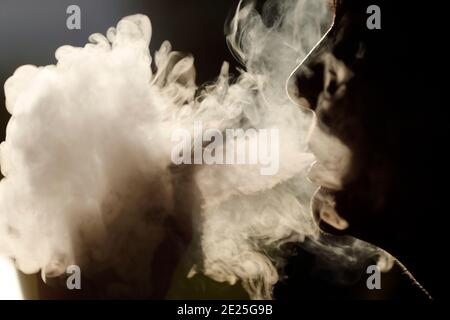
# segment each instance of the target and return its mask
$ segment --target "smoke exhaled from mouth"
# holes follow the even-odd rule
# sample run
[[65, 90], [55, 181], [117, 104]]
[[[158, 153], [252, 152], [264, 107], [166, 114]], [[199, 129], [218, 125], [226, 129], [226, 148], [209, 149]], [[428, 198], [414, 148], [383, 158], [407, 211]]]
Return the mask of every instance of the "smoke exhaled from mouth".
[[[170, 42], [164, 42], [154, 56], [150, 55], [151, 24], [147, 16], [137, 15], [124, 18], [105, 35], [93, 34], [84, 48], [65, 46], [56, 51], [57, 64], [45, 67], [21, 66], [5, 84], [6, 107], [11, 115], [5, 140], [1, 146], [1, 169], [4, 177], [0, 183], [0, 253], [14, 259], [18, 268], [27, 274], [41, 271], [44, 278], [62, 275], [69, 264], [88, 266], [91, 273], [113, 270], [124, 283], [147, 291], [145, 279], [159, 259], [156, 249], [165, 235], [167, 217], [178, 219], [176, 199], [185, 196], [194, 197], [202, 204], [191, 212], [202, 253], [191, 271], [203, 273], [218, 281], [241, 282], [252, 298], [271, 298], [273, 285], [279, 280], [278, 269], [283, 263], [279, 255], [282, 244], [289, 242], [304, 242], [309, 249], [338, 265], [356, 265], [360, 259], [380, 254], [377, 249], [358, 240], [335, 241], [322, 235], [312, 211], [312, 202], [318, 187], [307, 177], [316, 159], [309, 146], [314, 120], [312, 112], [299, 107], [288, 98], [286, 85], [289, 75], [327, 31], [333, 20], [327, 0], [290, 0], [267, 3], [261, 16], [252, 3], [240, 5], [227, 29], [227, 40], [231, 50], [244, 66], [237, 79], [231, 82], [225, 62], [215, 84], [197, 87], [193, 57], [172, 50]], [[279, 173], [269, 176], [261, 175], [259, 165], [202, 165], [187, 171], [195, 186], [196, 193], [180, 192], [178, 185], [174, 185], [171, 132], [180, 128], [191, 131], [195, 121], [203, 123], [204, 129], [212, 128], [224, 131], [230, 128], [279, 129]]]

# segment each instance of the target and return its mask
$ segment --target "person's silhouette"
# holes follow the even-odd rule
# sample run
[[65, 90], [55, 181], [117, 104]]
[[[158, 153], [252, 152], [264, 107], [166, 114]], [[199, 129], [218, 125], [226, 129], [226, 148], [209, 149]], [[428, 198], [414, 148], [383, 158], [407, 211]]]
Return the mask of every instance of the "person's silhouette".
[[[322, 130], [336, 137], [352, 150], [351, 167], [342, 180], [343, 184], [341, 190], [322, 190], [334, 193], [336, 200], [336, 209], [349, 223], [349, 227], [345, 232], [383, 248], [402, 261], [432, 294], [438, 297], [439, 275], [436, 271], [439, 251], [435, 250], [441, 243], [441, 235], [437, 230], [440, 223], [439, 190], [435, 182], [441, 171], [441, 150], [436, 147], [438, 138], [443, 136], [443, 127], [439, 125], [444, 113], [443, 106], [438, 97], [440, 80], [436, 75], [437, 67], [433, 64], [439, 60], [439, 50], [433, 45], [439, 42], [438, 35], [441, 12], [436, 8], [426, 8], [426, 4], [417, 5], [409, 1], [340, 0], [335, 3], [336, 9], [335, 22], [328, 34], [296, 71], [290, 81], [295, 81], [300, 97], [316, 112], [318, 120], [317, 130]], [[368, 8], [375, 5], [380, 9], [380, 30], [371, 26], [374, 11]], [[347, 70], [347, 78], [343, 78], [338, 67]], [[328, 63], [332, 52], [333, 63]]]

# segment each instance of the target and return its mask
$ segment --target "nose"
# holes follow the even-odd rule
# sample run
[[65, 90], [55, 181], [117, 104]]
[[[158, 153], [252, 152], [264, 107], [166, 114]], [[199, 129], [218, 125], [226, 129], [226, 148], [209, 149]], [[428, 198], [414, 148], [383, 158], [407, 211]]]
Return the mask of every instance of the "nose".
[[293, 87], [295, 88], [295, 93], [293, 99], [298, 102], [299, 105], [315, 110], [318, 102], [318, 98], [323, 89], [324, 77], [324, 67], [322, 63], [315, 63], [302, 66], [297, 70], [296, 74], [293, 75], [291, 79], [294, 81]]
[[[301, 106], [314, 110], [317, 108], [319, 96], [324, 90], [326, 70], [326, 59], [323, 58], [329, 50], [329, 41], [326, 35], [308, 55], [305, 60], [300, 63], [291, 75], [288, 81], [289, 95], [291, 98]], [[337, 84], [330, 80], [326, 88], [332, 95], [337, 88]], [[334, 77], [329, 78], [333, 79]]]

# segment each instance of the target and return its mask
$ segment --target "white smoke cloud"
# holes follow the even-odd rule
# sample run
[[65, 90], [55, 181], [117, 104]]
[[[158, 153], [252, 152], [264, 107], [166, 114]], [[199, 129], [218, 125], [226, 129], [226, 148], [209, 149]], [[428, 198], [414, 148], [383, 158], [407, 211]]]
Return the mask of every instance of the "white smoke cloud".
[[95, 33], [84, 48], [65, 46], [56, 51], [57, 64], [44, 67], [22, 66], [5, 83], [6, 107], [11, 114], [5, 141], [1, 145], [1, 169], [4, 177], [0, 183], [0, 253], [14, 259], [18, 268], [27, 273], [42, 272], [44, 278], [62, 275], [69, 264], [89, 265], [93, 273], [112, 268], [126, 284], [148, 290], [140, 275], [151, 273], [151, 267], [158, 258], [154, 253], [165, 231], [164, 220], [170, 216], [177, 217], [174, 207], [176, 197], [171, 168], [171, 133], [178, 128], [192, 129], [193, 121], [202, 121], [205, 129], [247, 128], [280, 129], [279, 174], [272, 176], [262, 176], [258, 166], [238, 165], [204, 165], [192, 171], [192, 178], [199, 191], [195, 196], [201, 201], [201, 210], [192, 213], [196, 218], [203, 256], [193, 270], [204, 273], [217, 281], [241, 282], [252, 298], [271, 298], [273, 285], [279, 280], [277, 267], [282, 263], [274, 252], [285, 242], [310, 240], [314, 251], [328, 256], [342, 264], [356, 263], [358, 257], [376, 254], [378, 250], [354, 239], [340, 244], [323, 238], [312, 212], [312, 202], [318, 186], [307, 177], [315, 159], [309, 145], [314, 121], [312, 112], [300, 108], [288, 98], [286, 84], [289, 75], [330, 27], [332, 16], [326, 0], [289, 0], [270, 3], [264, 7], [270, 19], [262, 19], [252, 4], [241, 5], [230, 24], [227, 39], [232, 51], [245, 66], [236, 82], [229, 81], [228, 64], [224, 63], [216, 83], [200, 88], [195, 84], [194, 57], [173, 51], [169, 42], [164, 42], [152, 59], [148, 48], [151, 36], [151, 25], [147, 16], [137, 15], [124, 18], [104, 36]]
[[[44, 277], [61, 275], [69, 264], [81, 264], [89, 256], [100, 264], [104, 261], [126, 274], [134, 264], [118, 261], [121, 249], [133, 255], [141, 252], [138, 240], [150, 241], [143, 246], [150, 257], [159, 240], [164, 217], [171, 211], [172, 203], [168, 171], [170, 146], [164, 143], [164, 108], [171, 108], [171, 102], [165, 101], [155, 86], [150, 85], [152, 78], [148, 49], [151, 28], [148, 18], [139, 15], [124, 18], [115, 29], [109, 29], [107, 37], [97, 34], [90, 37], [91, 43], [82, 48], [62, 47], [56, 53], [58, 65], [42, 67], [22, 66], [5, 83], [6, 107], [12, 115], [7, 128], [6, 140], [1, 144], [1, 167], [4, 177], [0, 184], [1, 223], [0, 244], [3, 253], [14, 258], [19, 269], [29, 274], [41, 270]], [[113, 248], [116, 252], [108, 252]]]

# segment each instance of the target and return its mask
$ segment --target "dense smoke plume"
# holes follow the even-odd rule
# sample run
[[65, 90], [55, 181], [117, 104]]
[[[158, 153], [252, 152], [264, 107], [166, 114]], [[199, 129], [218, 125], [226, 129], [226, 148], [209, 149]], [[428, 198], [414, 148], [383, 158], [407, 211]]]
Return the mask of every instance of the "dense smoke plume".
[[[43, 278], [62, 276], [68, 265], [77, 264], [94, 276], [106, 270], [117, 275], [118, 283], [108, 283], [107, 293], [136, 295], [150, 291], [148, 278], [160, 257], [156, 250], [167, 231], [166, 219], [180, 219], [179, 204], [181, 198], [194, 198], [187, 202], [200, 204], [184, 210], [192, 217], [194, 237], [198, 238], [201, 254], [190, 273], [200, 272], [218, 281], [241, 282], [252, 298], [271, 298], [273, 286], [279, 279], [282, 245], [289, 242], [299, 242], [337, 267], [359, 266], [365, 259], [382, 254], [378, 249], [355, 239], [336, 239], [322, 234], [313, 211], [313, 201], [319, 186], [317, 181], [329, 181], [334, 186], [339, 186], [339, 176], [345, 173], [350, 152], [338, 140], [323, 133], [314, 134], [315, 118], [312, 112], [301, 107], [288, 96], [287, 80], [294, 69], [307, 55], [331, 26], [332, 13], [327, 0], [268, 1], [260, 15], [252, 3], [241, 4], [227, 27], [227, 41], [236, 58], [244, 65], [238, 77], [232, 81], [225, 61], [216, 82], [198, 87], [195, 80], [194, 57], [172, 50], [170, 42], [164, 42], [154, 56], [150, 55], [151, 24], [147, 16], [137, 15], [124, 18], [105, 35], [93, 34], [84, 48], [65, 46], [56, 51], [57, 64], [43, 67], [21, 66], [5, 84], [6, 107], [11, 115], [5, 140], [1, 146], [1, 169], [4, 176], [0, 184], [0, 253], [14, 259], [18, 268], [27, 273], [42, 272]], [[224, 131], [230, 128], [278, 129], [280, 133], [279, 170], [275, 176], [261, 176], [259, 165], [211, 165], [175, 167], [171, 160], [173, 131], [180, 128], [192, 131], [194, 121], [201, 121], [205, 129], [212, 128]], [[318, 197], [324, 220], [338, 228], [345, 228], [346, 224], [332, 209], [332, 200]], [[332, 154], [329, 163], [316, 163], [316, 152]], [[188, 190], [180, 188], [180, 176], [192, 182]], [[258, 139], [253, 136], [235, 139]]]

